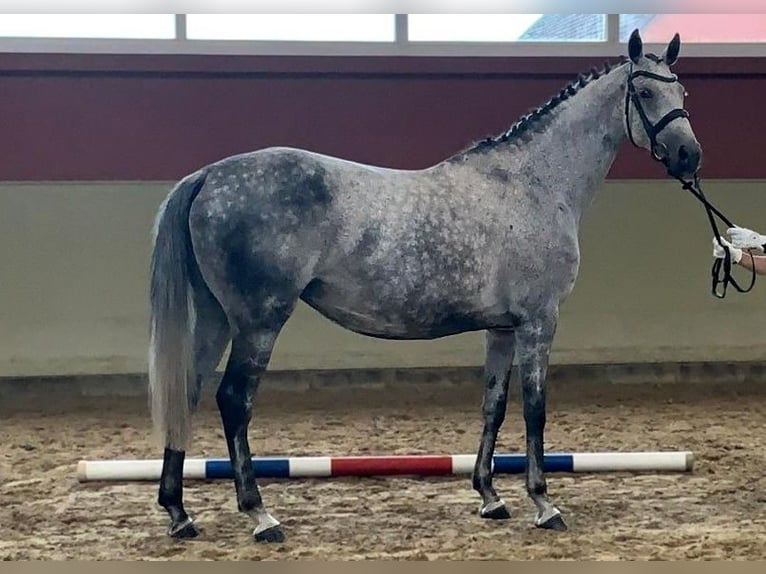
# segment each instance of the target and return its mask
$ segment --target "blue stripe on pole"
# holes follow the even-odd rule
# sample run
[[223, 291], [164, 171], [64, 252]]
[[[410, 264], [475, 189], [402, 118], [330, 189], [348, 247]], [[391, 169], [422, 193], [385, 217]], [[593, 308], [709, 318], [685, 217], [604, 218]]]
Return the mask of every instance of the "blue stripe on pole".
[[[251, 462], [257, 478], [290, 478], [289, 459], [283, 458], [260, 458]], [[208, 479], [226, 479], [233, 478], [233, 472], [231, 464], [228, 459], [211, 459], [205, 462], [205, 477]]]
[[[500, 474], [519, 474], [524, 472], [526, 461], [526, 455], [494, 455], [494, 472]], [[546, 454], [544, 457], [544, 472], [573, 472], [574, 462], [572, 455], [562, 454]]]

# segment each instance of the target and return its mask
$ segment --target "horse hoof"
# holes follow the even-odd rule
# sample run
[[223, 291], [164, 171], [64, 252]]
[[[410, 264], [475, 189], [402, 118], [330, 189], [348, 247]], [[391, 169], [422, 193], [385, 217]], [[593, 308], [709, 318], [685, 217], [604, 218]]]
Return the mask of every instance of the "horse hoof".
[[502, 520], [510, 518], [510, 514], [505, 505], [504, 501], [501, 499], [496, 501], [488, 503], [480, 508], [480, 514], [481, 518], [495, 520]]
[[280, 526], [276, 525], [260, 532], [254, 532], [253, 537], [256, 542], [279, 543], [284, 542], [285, 536]]
[[171, 524], [168, 530], [168, 535], [173, 538], [178, 539], [190, 539], [195, 538], [199, 535], [199, 531], [193, 523], [193, 519], [189, 518], [185, 521], [177, 524]]
[[548, 519], [541, 522], [537, 521], [536, 525], [538, 528], [562, 532], [569, 530], [563, 519], [560, 513], [556, 513]]

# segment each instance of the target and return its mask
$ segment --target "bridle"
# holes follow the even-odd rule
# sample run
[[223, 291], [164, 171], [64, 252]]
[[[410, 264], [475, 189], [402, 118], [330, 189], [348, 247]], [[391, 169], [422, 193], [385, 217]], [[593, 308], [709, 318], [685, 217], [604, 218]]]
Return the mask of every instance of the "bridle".
[[[752, 276], [750, 285], [744, 290], [731, 275], [731, 256], [729, 247], [723, 243], [713, 215], [717, 216], [730, 227], [734, 227], [733, 223], [706, 199], [699, 183], [699, 176], [696, 172], [692, 180], [686, 180], [674, 173], [669, 166], [667, 150], [665, 145], [657, 141], [657, 135], [675, 119], [689, 118], [688, 111], [680, 107], [667, 112], [655, 125], [650, 121], [643, 108], [633, 81], [636, 77], [645, 77], [667, 83], [677, 82], [678, 78], [675, 74], [665, 76], [644, 70], [634, 70], [632, 60], [630, 60], [625, 99], [625, 121], [628, 138], [635, 147], [640, 147], [633, 137], [630, 112], [632, 102], [638, 114], [650, 143], [651, 156], [664, 165], [668, 173], [682, 184], [682, 188], [691, 192], [704, 206], [716, 240], [724, 251], [724, 258], [715, 258], [712, 269], [712, 294], [721, 299], [725, 297], [727, 287], [730, 283], [739, 293], [747, 293], [754, 287], [756, 275], [752, 252], [747, 252], [751, 258]], [[718, 285], [723, 285], [723, 290], [719, 292]]]
[[631, 60], [627, 82], [625, 109], [626, 128], [629, 139], [634, 146], [639, 147], [633, 136], [630, 119], [630, 102], [632, 101], [638, 114], [650, 143], [650, 148], [653, 158], [664, 163], [667, 153], [658, 154], [659, 145], [666, 151], [665, 145], [657, 142], [657, 135], [669, 124], [676, 119], [689, 118], [689, 112], [681, 108], [673, 109], [663, 116], [656, 124], [652, 124], [641, 104], [640, 99], [633, 82], [636, 77], [646, 77], [666, 83], [674, 83], [678, 81], [678, 77], [674, 74], [670, 76], [664, 76], [644, 70], [633, 70], [633, 64]]

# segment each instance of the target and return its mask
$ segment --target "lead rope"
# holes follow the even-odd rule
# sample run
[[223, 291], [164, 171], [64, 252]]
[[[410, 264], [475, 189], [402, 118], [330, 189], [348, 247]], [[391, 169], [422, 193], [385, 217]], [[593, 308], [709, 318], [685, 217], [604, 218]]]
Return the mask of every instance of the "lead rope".
[[[682, 188], [691, 192], [704, 206], [716, 240], [723, 249], [725, 254], [724, 258], [716, 258], [713, 264], [711, 272], [712, 278], [712, 294], [718, 298], [724, 299], [729, 283], [740, 293], [746, 293], [753, 289], [756, 279], [755, 265], [753, 256], [748, 250], [747, 254], [751, 257], [751, 268], [752, 274], [750, 286], [744, 289], [736, 282], [731, 273], [732, 266], [730, 249], [722, 241], [714, 216], [716, 215], [731, 228], [735, 225], [706, 199], [699, 182], [699, 176], [695, 174], [693, 180], [685, 180], [678, 176], [670, 174], [682, 184]], [[719, 293], [718, 286], [723, 285], [723, 290]]]

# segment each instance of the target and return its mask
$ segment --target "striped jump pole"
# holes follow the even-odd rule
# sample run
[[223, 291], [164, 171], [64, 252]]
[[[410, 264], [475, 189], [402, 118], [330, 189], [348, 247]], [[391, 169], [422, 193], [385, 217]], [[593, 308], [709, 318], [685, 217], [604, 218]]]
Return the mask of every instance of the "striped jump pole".
[[[386, 476], [439, 476], [472, 474], [476, 454], [451, 455], [338, 456], [252, 457], [252, 463], [256, 476], [260, 478], [308, 478]], [[550, 453], [544, 455], [544, 471], [549, 472], [576, 473], [609, 472], [688, 472], [692, 470], [694, 458], [691, 451], [666, 451], [662, 452], [604, 452], [582, 453]], [[77, 476], [79, 481], [124, 481], [159, 480], [162, 467], [162, 459], [144, 460], [82, 460], [78, 463]], [[183, 478], [208, 480], [233, 478], [233, 473], [229, 459], [185, 459]], [[493, 469], [496, 474], [521, 474], [525, 471], [526, 454], [498, 454], [493, 457]]]

